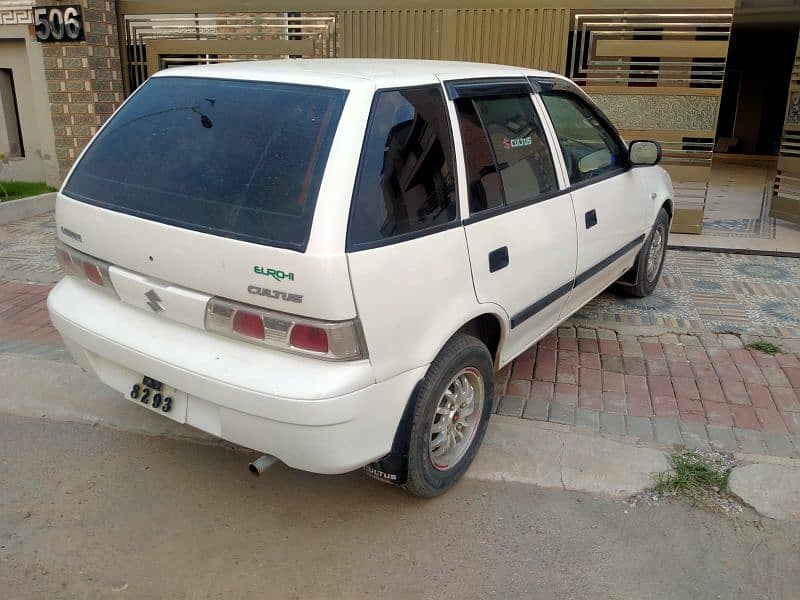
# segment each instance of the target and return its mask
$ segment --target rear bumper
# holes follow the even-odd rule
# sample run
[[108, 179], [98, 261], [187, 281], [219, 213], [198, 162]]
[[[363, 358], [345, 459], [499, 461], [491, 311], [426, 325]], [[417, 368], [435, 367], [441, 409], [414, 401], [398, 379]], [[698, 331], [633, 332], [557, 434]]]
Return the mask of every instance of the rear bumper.
[[145, 374], [188, 394], [186, 423], [221, 438], [275, 456], [291, 467], [321, 473], [340, 473], [356, 469], [388, 453], [401, 415], [416, 383], [425, 374], [424, 366], [375, 383], [369, 361], [333, 363], [266, 349], [216, 335], [153, 315], [125, 304], [92, 285], [66, 277], [53, 290], [47, 300], [51, 318], [77, 362], [123, 394], [128, 391], [130, 379]]

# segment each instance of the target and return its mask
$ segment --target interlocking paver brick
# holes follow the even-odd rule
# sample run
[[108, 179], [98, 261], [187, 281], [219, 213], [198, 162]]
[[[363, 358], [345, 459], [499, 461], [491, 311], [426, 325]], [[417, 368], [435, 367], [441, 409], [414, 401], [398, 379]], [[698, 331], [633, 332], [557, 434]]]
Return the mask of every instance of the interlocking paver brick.
[[764, 432], [763, 436], [769, 453], [778, 456], [791, 457], [794, 453], [795, 449], [792, 444], [788, 436], [783, 434], [768, 432]]
[[726, 380], [722, 379], [721, 383], [727, 402], [731, 404], [748, 405], [750, 404], [750, 400], [743, 382], [739, 380]]
[[690, 378], [694, 379], [695, 376], [688, 361], [672, 360], [667, 361], [670, 376], [674, 378]]
[[551, 404], [549, 421], [552, 422], [568, 425], [575, 425], [575, 406], [570, 404], [566, 404], [556, 401]]
[[651, 359], [646, 361], [646, 371], [648, 375], [657, 375], [664, 376], [669, 375], [669, 370], [668, 365], [666, 360], [662, 359]]
[[757, 416], [755, 411], [752, 406], [732, 405], [730, 409], [736, 427], [746, 429], [751, 429], [758, 430], [762, 428], [762, 425]]
[[653, 420], [653, 426], [655, 439], [660, 443], [672, 445], [678, 445], [682, 444], [682, 440], [678, 419], [655, 417]]
[[687, 346], [698, 347], [701, 345], [699, 340], [696, 336], [688, 334], [679, 334], [679, 342], [686, 347]]
[[688, 422], [706, 424], [707, 420], [705, 414], [694, 411], [688, 412], [683, 412], [679, 411], [679, 417], [682, 422]]
[[746, 390], [749, 396], [751, 405], [758, 408], [774, 408], [775, 406], [768, 388], [764, 385], [745, 384]]
[[599, 348], [597, 339], [588, 339], [578, 338], [578, 347], [580, 352], [599, 353]]
[[755, 361], [749, 351], [743, 348], [734, 348], [729, 350], [729, 355], [733, 361], [737, 366], [742, 365], [749, 365], [754, 367], [757, 366]]
[[622, 356], [606, 354], [601, 354], [601, 363], [603, 370], [612, 372], [623, 373], [624, 371]]
[[522, 415], [523, 418], [533, 420], [544, 421], [548, 421], [550, 403], [539, 400], [532, 397], [526, 403]]
[[520, 417], [522, 416], [523, 411], [527, 397], [506, 395], [501, 398], [497, 411], [498, 414], [507, 416]]
[[624, 416], [620, 414], [613, 414], [605, 412], [601, 412], [599, 415], [600, 427], [600, 431], [604, 433], [620, 435], [625, 435], [626, 432]]
[[597, 329], [597, 336], [599, 340], [604, 340], [609, 341], [607, 340], [616, 341], [617, 339], [617, 335], [615, 331], [607, 329]]
[[776, 406], [782, 411], [787, 412], [791, 411], [796, 412], [800, 411], [800, 402], [794, 390], [790, 388], [770, 388], [770, 393]]
[[685, 351], [682, 345], [662, 342], [662, 349], [667, 360], [670, 361], [686, 361], [687, 359]]
[[739, 364], [737, 367], [741, 375], [744, 382], [759, 385], [767, 385], [767, 381], [762, 374], [760, 367], [755, 365], [743, 364]]
[[556, 375], [556, 351], [552, 348], [544, 347], [540, 345], [537, 356], [537, 360], [535, 364], [534, 376], [536, 380], [554, 382]]
[[684, 444], [687, 448], [695, 450], [707, 450], [710, 448], [709, 443], [709, 437], [704, 424], [691, 422], [682, 421], [679, 426]]
[[[774, 406], [769, 408], [756, 408], [754, 409], [761, 426], [760, 428], [764, 431], [779, 433], [786, 433], [788, 429], [784, 420]], [[750, 429], [759, 429], [755, 427], [747, 427]], [[738, 407], [742, 408], [746, 407]]]
[[558, 347], [559, 351], [564, 350], [573, 351], [578, 352], [578, 342], [577, 338], [571, 337], [558, 337]]
[[600, 339], [598, 343], [600, 353], [604, 354], [615, 355], [621, 355], [620, 343], [615, 340], [604, 339]]
[[704, 410], [700, 400], [688, 398], [684, 396], [677, 396], [676, 399], [679, 411], [681, 414], [688, 413], [695, 413], [704, 414]]
[[714, 450], [725, 452], [734, 452], [738, 450], [736, 440], [732, 428], [709, 425], [706, 427], [709, 441]]
[[647, 417], [637, 416], [626, 416], [625, 419], [626, 422], [628, 435], [644, 440], [650, 440], [654, 439], [653, 429], [651, 419]]
[[621, 373], [602, 371], [602, 387], [603, 391], [624, 392], [625, 388], [625, 376]]
[[705, 376], [696, 378], [695, 381], [702, 400], [706, 401], [721, 402], [719, 403], [725, 402], [725, 396], [719, 381], [715, 375], [709, 377]]
[[743, 344], [741, 340], [738, 336], [731, 334], [726, 334], [718, 334], [718, 338], [721, 344], [725, 347], [729, 349], [739, 349], [743, 348]]
[[518, 397], [526, 400], [530, 395], [531, 381], [527, 380], [511, 380], [508, 384], [506, 394], [508, 396]]
[[789, 432], [795, 434], [800, 434], [800, 413], [785, 412], [780, 414]]
[[761, 372], [766, 380], [769, 387], [792, 387], [788, 379], [780, 367], [762, 367]]
[[642, 376], [647, 375], [643, 358], [630, 356], [624, 356], [623, 359], [624, 372], [629, 375], [635, 375]]
[[580, 367], [585, 368], [597, 369], [601, 369], [601, 364], [600, 355], [596, 353], [580, 352], [579, 358], [580, 360]]
[[779, 367], [780, 365], [777, 357], [772, 355], [767, 354], [756, 350], [750, 350], [751, 355], [758, 366], [765, 367]]
[[554, 402], [566, 405], [577, 406], [578, 402], [578, 389], [577, 385], [568, 383], [556, 383], [554, 390]]
[[739, 449], [743, 452], [753, 454], [763, 454], [766, 450], [766, 445], [761, 432], [751, 430], [734, 428], [734, 435], [738, 443]]
[[653, 414], [652, 406], [650, 400], [650, 395], [645, 376], [637, 375], [625, 375], [625, 391], [626, 391], [628, 414], [641, 417], [647, 417]]
[[576, 337], [576, 328], [571, 326], [560, 326], [557, 330], [557, 334], [559, 338], [566, 337]]
[[679, 345], [679, 340], [678, 335], [673, 333], [666, 333], [659, 336], [659, 340], [662, 345]]
[[686, 378], [676, 377], [671, 379], [672, 384], [676, 397], [681, 397], [699, 400], [700, 398], [700, 394], [693, 378]]
[[775, 356], [778, 365], [785, 369], [787, 367], [800, 368], [800, 359], [793, 354], [787, 353], [783, 353]]
[[719, 379], [718, 375], [711, 362], [691, 362], [690, 365], [694, 374], [696, 378], [710, 378]]
[[551, 332], [539, 340], [538, 344], [539, 348], [553, 349], [557, 348], [557, 337], [555, 332]]
[[658, 343], [642, 342], [640, 344], [644, 358], [649, 360], [658, 359], [665, 359], [661, 344]]
[[734, 426], [733, 418], [730, 411], [730, 406], [724, 403], [707, 401], [703, 401], [702, 405], [703, 405], [709, 424], [724, 426]]
[[574, 365], [569, 364], [559, 361], [557, 368], [556, 381], [562, 383], [577, 384], [578, 372], [578, 367]]
[[654, 414], [657, 416], [666, 417], [677, 417], [679, 413], [676, 400], [674, 397], [664, 396], [651, 396], [651, 403], [653, 407]]
[[520, 357], [515, 360], [513, 365], [511, 379], [529, 380], [533, 378], [534, 360]]
[[652, 397], [675, 397], [670, 378], [666, 376], [654, 376], [648, 375], [647, 380], [648, 386]]
[[788, 366], [782, 366], [783, 371], [790, 383], [793, 388], [800, 388], [800, 367]]
[[624, 356], [643, 356], [643, 352], [641, 346], [637, 341], [631, 340], [624, 340], [620, 342], [621, 352]]
[[553, 401], [554, 395], [554, 385], [552, 382], [540, 381], [533, 381], [531, 385], [530, 397], [535, 400], [547, 404]]
[[614, 391], [602, 391], [602, 402], [603, 410], [609, 412], [619, 414], [625, 414], [627, 411], [626, 400], [624, 392]]
[[600, 413], [598, 411], [579, 406], [575, 411], [575, 425], [580, 428], [595, 432], [599, 432], [600, 428], [599, 417]]
[[577, 330], [577, 337], [584, 339], [597, 339], [597, 331], [594, 329], [582, 327], [578, 327]]
[[686, 356], [687, 360], [692, 363], [710, 363], [710, 359], [707, 354], [704, 348], [698, 345], [699, 346], [685, 346], [684, 349]]

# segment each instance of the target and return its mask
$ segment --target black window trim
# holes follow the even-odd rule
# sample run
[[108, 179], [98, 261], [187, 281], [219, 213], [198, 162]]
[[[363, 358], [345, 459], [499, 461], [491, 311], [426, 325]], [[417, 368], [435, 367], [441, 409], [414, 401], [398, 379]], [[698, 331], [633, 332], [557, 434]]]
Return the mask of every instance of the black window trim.
[[[270, 248], [284, 249], [304, 254], [308, 247], [314, 225], [318, 198], [315, 199], [314, 210], [303, 240], [298, 242], [286, 242], [268, 239], [264, 237], [230, 232], [223, 236], [215, 230], [197, 226], [189, 227], [173, 219], [145, 215], [139, 211], [117, 207], [94, 199], [90, 199], [74, 192], [67, 192], [67, 188], [74, 173], [74, 167], [69, 173], [61, 188], [61, 193], [70, 199], [103, 209], [178, 228], [232, 240], [246, 242]], [[240, 83], [260, 84], [295, 85], [344, 93], [341, 102], [341, 111], [331, 141], [331, 146], [320, 179], [320, 188], [327, 172], [330, 155], [334, 140], [339, 131], [339, 125], [350, 94], [350, 88], [279, 81], [205, 76], [163, 75], [156, 77], [152, 77], [139, 86], [122, 104], [126, 103], [155, 79], [215, 80]], [[82, 153], [86, 153], [99, 136], [95, 135]], [[108, 119], [102, 129], [112, 120]]]
[[[351, 253], [368, 250], [413, 240], [424, 236], [437, 234], [447, 230], [462, 226], [460, 206], [458, 165], [457, 164], [453, 126], [447, 104], [446, 96], [443, 92], [441, 83], [428, 83], [375, 89], [372, 99], [358, 161], [356, 177], [352, 189], [346, 230], [345, 247], [345, 253]], [[351, 242], [351, 224], [356, 203], [356, 195], [362, 176], [362, 167], [366, 151], [367, 139], [373, 120], [379, 94], [397, 91], [420, 89], [437, 88], [441, 94], [442, 106], [450, 137], [452, 156], [452, 166], [454, 178], [454, 189], [456, 212], [455, 217], [450, 221], [412, 232], [392, 236], [379, 240], [369, 242], [357, 243]]]
[[529, 95], [534, 93], [534, 87], [530, 80], [523, 76], [508, 76], [504, 77], [490, 77], [449, 80], [443, 82], [447, 93], [447, 99], [451, 101], [458, 99], [510, 95]]

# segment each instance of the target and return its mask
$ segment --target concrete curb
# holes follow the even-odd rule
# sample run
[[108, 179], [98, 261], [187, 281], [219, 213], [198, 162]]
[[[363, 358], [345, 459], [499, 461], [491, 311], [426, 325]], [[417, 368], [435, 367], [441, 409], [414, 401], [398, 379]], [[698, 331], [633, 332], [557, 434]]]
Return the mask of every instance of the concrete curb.
[[653, 486], [653, 474], [669, 469], [666, 453], [655, 449], [628, 445], [603, 438], [539, 427], [534, 422], [494, 415], [491, 421], [482, 447], [466, 476], [477, 480], [514, 482], [620, 497], [626, 497]]
[[781, 520], [793, 519], [800, 520], [800, 468], [786, 464], [762, 463], [741, 466], [734, 468], [729, 476], [728, 487], [729, 491], [762, 515], [771, 518]]
[[4, 202], [0, 202], [0, 225], [2, 225], [54, 210], [57, 192], [49, 192], [44, 194]]

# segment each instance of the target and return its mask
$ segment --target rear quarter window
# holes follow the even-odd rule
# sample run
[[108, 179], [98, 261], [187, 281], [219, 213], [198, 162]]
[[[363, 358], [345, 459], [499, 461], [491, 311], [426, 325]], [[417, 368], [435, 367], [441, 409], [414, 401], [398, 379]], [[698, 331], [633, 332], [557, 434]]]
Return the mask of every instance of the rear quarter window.
[[356, 187], [352, 202], [347, 241], [349, 250], [362, 249], [397, 241], [402, 241], [454, 222], [458, 212], [452, 138], [441, 86], [432, 85], [404, 89], [379, 91], [375, 95], [361, 157]]
[[93, 142], [72, 173], [63, 191], [69, 196], [91, 204], [180, 227], [235, 239], [305, 251], [319, 188], [333, 137], [348, 91], [288, 84], [180, 77], [152, 78], [124, 105]]

